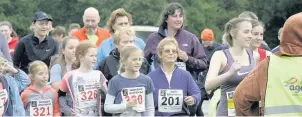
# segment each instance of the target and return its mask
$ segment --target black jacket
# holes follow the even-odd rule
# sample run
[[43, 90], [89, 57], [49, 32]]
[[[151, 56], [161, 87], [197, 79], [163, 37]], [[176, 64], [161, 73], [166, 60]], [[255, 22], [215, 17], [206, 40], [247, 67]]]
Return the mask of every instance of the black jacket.
[[[116, 50], [118, 49], [115, 49], [110, 52], [109, 56], [105, 57], [101, 62], [97, 69], [101, 71], [107, 79], [108, 81], [113, 77], [119, 73], [117, 72], [119, 67], [120, 53]], [[150, 66], [145, 58], [144, 61], [142, 64], [142, 65], [140, 69], [140, 73], [145, 74], [145, 75], [149, 73], [150, 67]]]
[[46, 36], [44, 40], [40, 43], [39, 44], [39, 39], [32, 34], [29, 34], [29, 35], [22, 37], [16, 47], [15, 50], [13, 58], [13, 65], [19, 68], [25, 72], [28, 73], [28, 64], [36, 60], [40, 60], [47, 64], [49, 67], [50, 62], [50, 58], [57, 53], [58, 47], [58, 46], [54, 39], [50, 36]]

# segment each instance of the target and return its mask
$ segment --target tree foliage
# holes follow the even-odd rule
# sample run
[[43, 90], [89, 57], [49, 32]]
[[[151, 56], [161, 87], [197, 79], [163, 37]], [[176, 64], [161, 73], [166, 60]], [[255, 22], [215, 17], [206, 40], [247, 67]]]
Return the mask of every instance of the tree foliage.
[[82, 17], [84, 10], [88, 7], [94, 7], [99, 10], [101, 18], [100, 26], [104, 27], [112, 11], [118, 8], [123, 8], [127, 11], [132, 14], [134, 25], [149, 25], [156, 26], [162, 11], [170, 2], [179, 2], [185, 7], [186, 25], [187, 29], [198, 37], [199, 37], [201, 31], [205, 28], [209, 28], [214, 30], [216, 40], [220, 41], [223, 33], [225, 23], [232, 18], [237, 16], [242, 12], [247, 10], [255, 12], [259, 18], [266, 26], [265, 39], [272, 48], [278, 44], [277, 33], [280, 28], [288, 17], [302, 10], [302, 0], [290, 0], [292, 1], [284, 0], [0, 0], [0, 21], [6, 20], [12, 23], [14, 28], [20, 37], [30, 33], [29, 27], [31, 23], [32, 14], [36, 11], [41, 10], [51, 15], [54, 21], [54, 26], [61, 25], [67, 27], [71, 23], [78, 23], [82, 25]]

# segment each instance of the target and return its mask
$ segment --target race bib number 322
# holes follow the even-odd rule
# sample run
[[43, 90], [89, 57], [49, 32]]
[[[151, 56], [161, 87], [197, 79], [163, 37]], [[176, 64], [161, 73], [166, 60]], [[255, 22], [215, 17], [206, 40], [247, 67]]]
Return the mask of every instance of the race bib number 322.
[[159, 90], [158, 103], [158, 108], [159, 112], [180, 112], [182, 110], [183, 102], [183, 91], [181, 90], [162, 89]]
[[137, 100], [137, 106], [132, 109], [136, 110], [138, 112], [144, 112], [145, 110], [145, 87], [136, 87], [132, 88], [126, 88], [122, 89], [121, 94], [124, 102], [132, 100]]

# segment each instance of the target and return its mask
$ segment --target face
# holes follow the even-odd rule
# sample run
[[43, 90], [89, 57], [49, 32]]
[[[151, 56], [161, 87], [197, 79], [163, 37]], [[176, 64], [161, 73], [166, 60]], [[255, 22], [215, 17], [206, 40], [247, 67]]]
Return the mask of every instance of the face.
[[121, 34], [120, 36], [121, 38], [119, 43], [120, 44], [115, 46], [120, 50], [124, 48], [124, 47], [131, 46], [135, 46], [135, 37], [134, 36], [130, 36], [126, 34]]
[[35, 21], [37, 22], [33, 23], [34, 33], [39, 36], [46, 36], [48, 32], [49, 27], [48, 26], [48, 21], [46, 20], [38, 20], [40, 21]]
[[71, 61], [74, 61], [76, 59], [75, 54], [76, 47], [78, 46], [79, 42], [77, 39], [72, 39], [68, 41], [65, 47], [62, 51], [63, 55], [64, 53], [65, 58]]
[[72, 36], [72, 33], [78, 31], [80, 29], [76, 28], [69, 31], [69, 36]]
[[116, 30], [120, 28], [121, 27], [130, 26], [130, 24], [127, 16], [120, 16], [122, 17], [117, 17], [115, 21], [115, 23], [112, 28], [114, 29], [112, 30]]
[[168, 26], [168, 28], [176, 29], [180, 29], [183, 24], [183, 20], [184, 20], [183, 14], [182, 14], [180, 9], [176, 9], [174, 14], [173, 15], [169, 15], [166, 21]]
[[85, 64], [86, 65], [90, 68], [91, 68], [96, 64], [97, 48], [89, 48], [87, 52], [86, 54], [85, 52], [85, 54], [80, 61], [81, 61], [81, 64]]
[[2, 26], [0, 26], [0, 31], [8, 40], [10, 38], [12, 31], [9, 27], [10, 26], [4, 25]]
[[252, 24], [249, 22], [243, 21], [245, 22], [241, 22], [237, 24], [237, 29], [233, 30], [232, 29], [234, 36], [233, 34], [234, 39], [233, 41], [233, 45], [234, 45], [238, 44], [237, 45], [242, 47], [244, 48], [248, 48], [250, 46], [250, 42], [252, 38]]
[[35, 74], [31, 74], [30, 76], [34, 84], [41, 86], [44, 86], [48, 84], [49, 74], [47, 67], [43, 67], [39, 69]]
[[131, 53], [131, 54], [127, 60], [126, 61], [125, 65], [125, 69], [130, 71], [133, 72], [139, 72], [139, 68], [140, 69], [143, 62], [143, 54], [139, 52], [133, 52], [135, 53]]
[[57, 42], [59, 44], [62, 42], [64, 35], [53, 35], [53, 37]]
[[88, 15], [84, 15], [83, 18], [83, 22], [86, 29], [87, 34], [88, 33], [92, 33], [95, 32], [95, 31], [98, 26], [99, 21], [100, 19], [98, 15], [86, 14]]
[[251, 47], [258, 48], [260, 46], [263, 39], [263, 35], [264, 31], [263, 27], [259, 25], [259, 26], [254, 27], [252, 31], [253, 39], [252, 37], [251, 43]]
[[208, 47], [212, 46], [213, 42], [214, 41], [206, 41], [202, 40], [202, 45], [203, 43], [204, 47]]
[[161, 52], [161, 59], [163, 63], [172, 63], [176, 62], [178, 56], [178, 52], [177, 47], [173, 44], [168, 44], [164, 46], [162, 51]]

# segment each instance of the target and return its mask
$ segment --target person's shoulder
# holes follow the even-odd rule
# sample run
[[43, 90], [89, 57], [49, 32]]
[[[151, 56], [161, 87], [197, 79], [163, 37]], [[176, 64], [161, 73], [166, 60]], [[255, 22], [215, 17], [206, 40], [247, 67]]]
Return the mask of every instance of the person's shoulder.
[[106, 34], [110, 34], [111, 35], [110, 31], [109, 30], [104, 28], [98, 27], [97, 29], [99, 33]]
[[116, 75], [109, 80], [112, 82], [119, 81], [122, 77], [119, 73], [118, 75]]
[[33, 34], [29, 34], [25, 36], [23, 36], [22, 39], [21, 37], [19, 42], [24, 43], [29, 42], [30, 39], [31, 41], [34, 37]]
[[178, 33], [185, 35], [187, 37], [192, 37], [188, 39], [198, 38], [194, 35], [194, 34], [184, 29], [180, 29], [180, 32]]
[[59, 64], [55, 64], [50, 68], [53, 69], [61, 69], [61, 65]]

